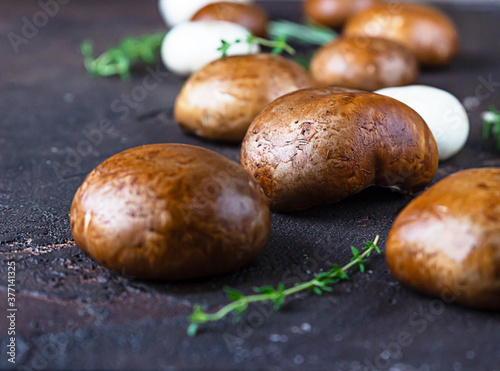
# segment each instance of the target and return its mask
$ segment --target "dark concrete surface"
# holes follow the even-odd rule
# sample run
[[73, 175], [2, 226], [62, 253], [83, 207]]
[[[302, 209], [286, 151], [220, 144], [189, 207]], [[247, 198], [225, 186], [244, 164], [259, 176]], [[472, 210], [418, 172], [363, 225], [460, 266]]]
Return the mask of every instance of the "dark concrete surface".
[[[212, 143], [184, 135], [172, 119], [172, 106], [183, 80], [158, 68], [159, 86], [127, 112], [113, 112], [113, 102], [140, 85], [147, 73], [138, 69], [131, 81], [124, 82], [117, 78], [93, 79], [84, 70], [78, 44], [87, 37], [95, 41], [98, 52], [128, 35], [137, 35], [163, 29], [155, 1], [70, 1], [15, 52], [5, 36], [10, 32], [21, 34], [24, 16], [31, 20], [40, 9], [38, 2], [2, 0], [0, 6], [0, 254], [2, 262], [0, 266], [0, 368], [49, 370], [66, 369], [163, 369], [295, 369], [491, 370], [500, 370], [500, 315], [493, 313], [471, 310], [419, 295], [397, 283], [389, 274], [382, 254], [371, 259], [367, 274], [354, 274], [351, 280], [336, 286], [333, 293], [322, 297], [303, 295], [289, 302], [279, 313], [273, 313], [267, 305], [250, 308], [246, 322], [234, 324], [228, 319], [202, 328], [199, 336], [190, 339], [186, 334], [186, 317], [195, 303], [203, 304], [210, 312], [227, 303], [222, 287], [226, 284], [248, 293], [255, 286], [306, 278], [332, 262], [345, 263], [350, 257], [349, 247], [381, 235], [382, 247], [394, 217], [411, 199], [388, 191], [372, 189], [340, 203], [290, 215], [273, 215], [273, 231], [267, 248], [254, 263], [230, 274], [210, 279], [174, 284], [152, 284], [120, 277], [99, 266], [73, 244], [67, 219], [73, 194], [91, 169], [108, 157], [127, 148], [154, 142], [179, 142], [205, 146], [237, 161], [239, 147]], [[500, 166], [500, 156], [491, 144], [481, 140], [480, 112], [492, 103], [500, 106], [499, 84], [500, 80], [500, 14], [497, 8], [477, 10], [468, 8], [444, 8], [458, 24], [463, 44], [460, 55], [449, 68], [424, 71], [418, 82], [444, 88], [468, 104], [473, 133], [465, 149], [451, 161], [441, 164], [436, 180], [465, 167]], [[16, 262], [16, 365], [7, 362], [7, 260]], [[275, 17], [299, 20], [299, 3], [266, 2], [264, 6]], [[113, 131], [95, 136], [89, 147], [86, 133], [93, 133], [103, 119], [111, 120]]]

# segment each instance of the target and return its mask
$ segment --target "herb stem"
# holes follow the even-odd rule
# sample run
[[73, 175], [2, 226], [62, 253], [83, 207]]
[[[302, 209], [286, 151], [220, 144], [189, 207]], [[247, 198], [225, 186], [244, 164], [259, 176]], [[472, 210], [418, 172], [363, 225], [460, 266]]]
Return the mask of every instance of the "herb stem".
[[221, 40], [221, 46], [217, 50], [221, 52], [221, 58], [227, 57], [228, 49], [233, 45], [241, 43], [242, 41], [248, 44], [251, 52], [253, 45], [258, 44], [267, 47], [272, 48], [271, 54], [281, 54], [284, 50], [291, 55], [293, 55], [297, 52], [285, 41], [287, 40], [286, 36], [281, 36], [273, 40], [269, 40], [249, 34], [245, 40], [239, 39], [232, 42], [228, 42], [224, 40]]
[[[341, 271], [345, 272], [357, 265], [361, 262], [363, 262], [366, 257], [370, 255], [371, 251], [376, 248], [379, 238], [378, 234], [372, 243], [374, 245], [369, 248], [364, 251], [364, 252], [347, 264], [340, 268]], [[306, 290], [318, 285], [320, 282], [316, 276], [315, 278], [310, 281], [301, 284], [292, 288], [290, 288], [284, 291], [285, 296], [287, 296], [302, 291]], [[327, 278], [334, 278], [334, 274], [329, 274]]]
[[285, 37], [300, 43], [310, 45], [321, 46], [333, 40], [338, 37], [338, 34], [334, 31], [326, 27], [316, 24], [299, 24], [289, 21], [282, 20], [270, 22], [268, 29], [268, 34], [274, 38]]
[[84, 65], [88, 72], [95, 76], [108, 77], [106, 76], [119, 75], [123, 79], [129, 79], [131, 68], [137, 63], [142, 63], [150, 65], [155, 63], [160, 50], [162, 41], [166, 32], [158, 32], [160, 33], [145, 35], [137, 38], [129, 37], [123, 39], [119, 46], [110, 48], [98, 57], [95, 57], [92, 42], [88, 40], [84, 41], [81, 45], [81, 51], [84, 57]]
[[203, 323], [218, 321], [233, 312], [241, 315], [247, 308], [248, 304], [257, 302], [272, 301], [276, 310], [280, 308], [284, 303], [286, 297], [307, 290], [313, 290], [316, 294], [320, 295], [325, 291], [332, 291], [330, 285], [349, 278], [346, 272], [350, 269], [357, 267], [363, 273], [366, 260], [374, 250], [380, 253], [380, 250], [377, 244], [379, 240], [378, 234], [373, 242], [366, 242], [362, 254], [356, 248], [352, 247], [353, 257], [350, 262], [341, 267], [334, 265], [329, 271], [317, 274], [312, 280], [302, 283], [288, 289], [284, 289], [284, 285], [280, 283], [276, 291], [270, 285], [254, 289], [258, 294], [246, 296], [242, 293], [236, 290], [229, 288], [224, 288], [232, 302], [213, 313], [207, 313], [198, 305], [194, 307], [193, 313], [189, 318], [190, 324], [188, 328], [188, 334], [193, 337], [196, 333], [199, 325]]
[[[238, 300], [240, 301], [235, 301], [225, 306], [218, 311], [214, 313], [210, 314], [206, 313], [204, 319], [204, 321], [199, 323], [217, 321], [224, 317], [235, 310], [236, 308], [240, 306], [243, 300]], [[244, 302], [248, 303], [271, 300], [274, 296], [270, 294], [261, 294], [259, 295], [253, 295], [245, 297]]]
[[495, 107], [491, 106], [487, 111], [482, 113], [483, 125], [483, 138], [487, 140], [491, 138], [491, 135], [496, 141], [496, 149], [500, 152], [500, 112]]
[[269, 40], [262, 38], [258, 37], [254, 37], [252, 36], [250, 40], [252, 40], [261, 45], [272, 48], [272, 53], [275, 54], [280, 54], [283, 50], [287, 52], [288, 54], [293, 55], [296, 53], [295, 49], [294, 49], [289, 45], [286, 42], [286, 36], [281, 36], [277, 38], [274, 40]]

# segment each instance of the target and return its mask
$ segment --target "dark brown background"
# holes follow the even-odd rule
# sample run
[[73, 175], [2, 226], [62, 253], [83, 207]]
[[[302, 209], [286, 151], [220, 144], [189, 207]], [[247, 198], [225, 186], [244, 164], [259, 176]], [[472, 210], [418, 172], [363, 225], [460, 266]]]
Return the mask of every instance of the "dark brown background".
[[[132, 81], [124, 82], [117, 78], [93, 79], [84, 70], [78, 44], [87, 37], [95, 41], [98, 52], [126, 37], [164, 29], [154, 1], [70, 1], [15, 54], [6, 36], [9, 32], [20, 33], [24, 15], [30, 20], [40, 9], [36, 2], [5, 0], [0, 2], [0, 89], [0, 257], [0, 308], [6, 307], [7, 259], [17, 262], [17, 365], [25, 369], [243, 369], [258, 368], [281, 369], [368, 369], [373, 368], [411, 370], [492, 370], [500, 368], [500, 315], [444, 304], [401, 287], [389, 274], [382, 254], [371, 259], [368, 273], [336, 286], [332, 294], [321, 297], [304, 295], [286, 305], [279, 313], [270, 313], [268, 306], [250, 308], [248, 324], [233, 325], [229, 319], [204, 327], [197, 338], [186, 337], [186, 317], [195, 303], [203, 304], [210, 312], [227, 302], [221, 288], [228, 284], [249, 294], [251, 287], [299, 277], [303, 280], [330, 262], [346, 263], [350, 256], [349, 245], [358, 245], [380, 233], [383, 247], [392, 220], [410, 199], [388, 191], [372, 189], [341, 203], [291, 215], [273, 215], [273, 229], [269, 245], [254, 263], [234, 273], [207, 280], [173, 284], [152, 284], [122, 278], [97, 265], [72, 244], [67, 215], [74, 192], [91, 169], [108, 157], [127, 148], [154, 142], [180, 142], [205, 146], [237, 161], [238, 147], [211, 143], [183, 134], [172, 119], [172, 106], [183, 80], [171, 74], [124, 118], [112, 111], [112, 102], [143, 84], [144, 70], [135, 71]], [[448, 69], [424, 71], [418, 82], [444, 88], [467, 102], [473, 131], [465, 150], [441, 166], [436, 180], [465, 167], [500, 166], [500, 155], [481, 139], [480, 112], [493, 102], [499, 104], [498, 85], [485, 87], [481, 79], [500, 82], [500, 13], [498, 7], [444, 7], [458, 24], [463, 43], [461, 54]], [[271, 1], [262, 5], [275, 17], [300, 20], [299, 3]], [[104, 117], [112, 121], [114, 131], [89, 149], [84, 131], [95, 129]], [[4, 313], [0, 313], [1, 335], [0, 368], [14, 368], [6, 360], [7, 328]], [[92, 152], [75, 158], [78, 149]]]

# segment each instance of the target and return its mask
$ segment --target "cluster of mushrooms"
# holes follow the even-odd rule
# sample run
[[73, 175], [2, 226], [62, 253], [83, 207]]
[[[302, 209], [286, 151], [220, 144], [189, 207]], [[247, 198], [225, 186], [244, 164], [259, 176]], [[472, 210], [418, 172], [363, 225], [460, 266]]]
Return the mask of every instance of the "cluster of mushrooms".
[[[339, 201], [371, 186], [388, 187], [409, 195], [424, 190], [435, 177], [439, 162], [453, 156], [465, 145], [470, 124], [464, 108], [454, 96], [437, 88], [425, 86], [405, 86], [415, 82], [420, 66], [442, 66], [451, 62], [458, 50], [458, 34], [450, 18], [431, 6], [370, 0], [306, 0], [303, 7], [308, 18], [331, 28], [344, 27], [342, 36], [320, 48], [312, 58], [310, 73], [289, 58], [263, 53], [248, 35], [248, 29], [256, 36], [266, 35], [267, 15], [250, 1], [215, 2], [208, 0], [160, 0], [160, 10], [171, 29], [165, 38], [161, 52], [167, 68], [178, 74], [190, 74], [175, 102], [174, 118], [186, 132], [211, 140], [241, 143], [240, 164], [201, 147], [178, 144], [155, 144], [129, 149], [104, 161], [88, 175], [74, 197], [70, 217], [72, 234], [78, 246], [106, 267], [136, 278], [154, 280], [181, 280], [225, 273], [252, 261], [266, 245], [271, 231], [271, 211], [292, 212]], [[387, 261], [392, 274], [407, 286], [435, 296], [454, 295], [454, 301], [478, 308], [500, 309], [500, 168], [466, 170], [445, 178], [414, 199], [397, 217], [386, 244]], [[220, 58], [221, 39], [230, 44], [226, 57]]]

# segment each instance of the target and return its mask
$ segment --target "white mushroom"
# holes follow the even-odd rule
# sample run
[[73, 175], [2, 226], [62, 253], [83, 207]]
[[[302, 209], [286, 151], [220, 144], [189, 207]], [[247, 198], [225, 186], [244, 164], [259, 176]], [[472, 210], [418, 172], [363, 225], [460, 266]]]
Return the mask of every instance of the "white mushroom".
[[411, 86], [385, 88], [374, 92], [376, 93], [391, 97], [404, 103], [416, 111], [426, 122], [433, 134], [437, 143], [440, 160], [446, 160], [452, 157], [462, 149], [468, 139], [469, 133], [469, 119], [465, 109], [459, 100], [454, 96], [448, 92], [434, 87], [421, 85], [413, 85]]
[[[221, 57], [221, 51], [217, 50], [222, 44], [222, 40], [228, 43], [232, 44], [227, 51], [228, 56], [232, 55], [255, 54], [260, 51], [260, 47], [255, 43], [250, 44], [246, 41], [249, 35], [249, 31], [240, 25], [223, 21], [198, 21], [196, 22], [185, 22], [178, 25], [171, 29], [167, 34], [163, 42], [161, 51], [162, 59], [166, 67], [171, 71], [180, 75], [186, 75], [195, 72], [203, 67], [207, 64]], [[241, 42], [235, 43], [236, 40]]]
[[[217, 2], [219, 0], [159, 0], [159, 10], [165, 22], [169, 26], [174, 26], [185, 21], [189, 21], [196, 12], [203, 7], [211, 3]], [[239, 2], [251, 2], [251, 0], [226, 0], [224, 1]]]

